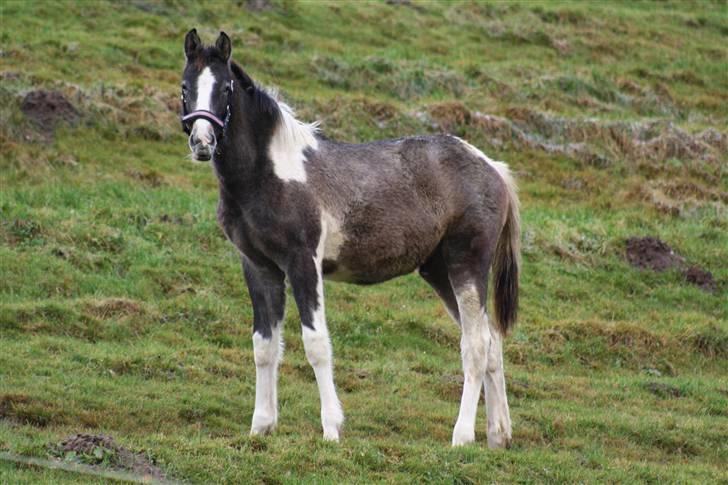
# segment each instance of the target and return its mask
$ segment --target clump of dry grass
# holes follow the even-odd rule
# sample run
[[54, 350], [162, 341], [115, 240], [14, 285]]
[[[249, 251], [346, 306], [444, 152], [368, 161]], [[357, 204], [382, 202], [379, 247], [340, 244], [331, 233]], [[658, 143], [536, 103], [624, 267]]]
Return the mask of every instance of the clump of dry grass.
[[626, 160], [634, 162], [645, 161], [660, 163], [673, 159], [701, 161], [713, 165], [719, 164], [728, 145], [728, 133], [723, 133], [712, 127], [692, 135], [669, 121], [652, 121], [615, 122], [590, 119], [573, 119], [550, 115], [527, 108], [515, 107], [507, 110], [504, 117], [470, 110], [458, 100], [429, 105], [428, 112], [439, 129], [447, 132], [470, 128], [481, 131], [494, 146], [509, 145], [513, 147], [535, 149], [550, 153], [558, 153], [595, 164], [611, 164], [618, 160]]

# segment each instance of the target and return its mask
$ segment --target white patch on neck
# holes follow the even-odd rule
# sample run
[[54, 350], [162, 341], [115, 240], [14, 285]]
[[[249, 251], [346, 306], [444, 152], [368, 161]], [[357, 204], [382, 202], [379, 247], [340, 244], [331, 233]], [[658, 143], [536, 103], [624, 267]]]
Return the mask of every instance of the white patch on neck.
[[211, 101], [214, 85], [216, 80], [209, 67], [206, 66], [198, 78], [197, 83], [197, 98], [195, 108], [195, 110], [204, 110], [211, 111]]
[[307, 148], [318, 150], [318, 141], [316, 137], [317, 123], [306, 124], [296, 119], [293, 110], [285, 103], [277, 101], [280, 111], [280, 117], [278, 125], [275, 129], [269, 148], [269, 155], [272, 161], [275, 175], [283, 181], [294, 181], [305, 183], [307, 179], [304, 162], [306, 161], [304, 152]]

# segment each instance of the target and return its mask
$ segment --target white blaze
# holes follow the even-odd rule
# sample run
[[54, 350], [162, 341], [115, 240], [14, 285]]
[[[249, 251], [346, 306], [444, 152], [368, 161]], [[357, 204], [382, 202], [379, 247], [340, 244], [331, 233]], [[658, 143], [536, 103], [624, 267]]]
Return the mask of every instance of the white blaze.
[[210, 111], [213, 88], [216, 80], [209, 67], [207, 67], [201, 72], [197, 82], [197, 99], [196, 101], [195, 110], [206, 110]]
[[[213, 90], [216, 80], [209, 67], [205, 67], [198, 78], [197, 83], [197, 97], [194, 110], [202, 110], [211, 111], [211, 103]], [[210, 122], [204, 119], [197, 119], [193, 124], [192, 134], [198, 138], [204, 143], [208, 144], [212, 142], [213, 138], [213, 128]]]

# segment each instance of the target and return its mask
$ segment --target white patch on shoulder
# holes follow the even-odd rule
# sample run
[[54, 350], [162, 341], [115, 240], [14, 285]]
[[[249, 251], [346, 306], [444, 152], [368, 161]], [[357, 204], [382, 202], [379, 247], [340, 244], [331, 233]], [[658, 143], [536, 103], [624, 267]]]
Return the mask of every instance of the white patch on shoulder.
[[197, 83], [197, 97], [194, 111], [195, 110], [210, 110], [213, 88], [216, 80], [209, 67], [205, 67], [198, 78]]
[[294, 181], [305, 183], [307, 179], [304, 163], [306, 159], [304, 153], [307, 148], [318, 150], [318, 141], [316, 137], [317, 123], [306, 124], [296, 119], [293, 110], [285, 103], [277, 100], [281, 115], [269, 147], [269, 155], [273, 163], [274, 172], [282, 181]]

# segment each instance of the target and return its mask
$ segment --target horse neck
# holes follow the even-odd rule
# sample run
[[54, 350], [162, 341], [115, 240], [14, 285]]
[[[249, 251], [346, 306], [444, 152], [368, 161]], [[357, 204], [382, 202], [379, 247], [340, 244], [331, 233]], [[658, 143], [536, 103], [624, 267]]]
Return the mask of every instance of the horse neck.
[[240, 98], [241, 94], [237, 93], [231, 104], [231, 116], [223, 139], [213, 162], [220, 186], [220, 190], [228, 196], [233, 196], [238, 200], [250, 196], [255, 189], [260, 186], [260, 178], [265, 171], [264, 166], [267, 162], [265, 156], [267, 141], [256, 136], [252, 127], [255, 126], [255, 120], [250, 119], [241, 107]]

